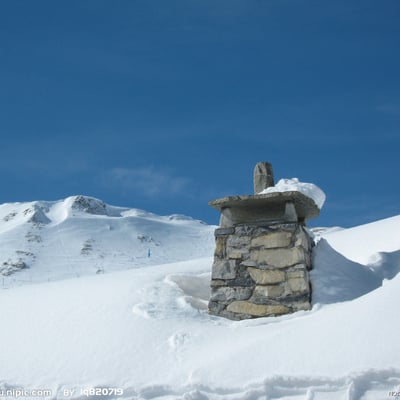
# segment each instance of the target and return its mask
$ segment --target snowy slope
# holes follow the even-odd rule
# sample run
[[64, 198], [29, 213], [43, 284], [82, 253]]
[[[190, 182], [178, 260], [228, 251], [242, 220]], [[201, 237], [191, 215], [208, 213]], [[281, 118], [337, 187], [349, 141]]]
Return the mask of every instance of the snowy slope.
[[364, 264], [376, 263], [376, 257], [378, 253], [389, 253], [394, 252], [400, 249], [400, 237], [399, 233], [400, 221], [400, 215], [394, 217], [352, 228], [340, 231], [332, 232], [327, 237], [331, 246], [350, 260]]
[[52, 202], [37, 201], [28, 203], [14, 203], [0, 205], [0, 275], [4, 288], [26, 283], [62, 279], [103, 272], [107, 272], [190, 259], [212, 255], [213, 247], [212, 227], [191, 218], [179, 215], [161, 216], [140, 210], [109, 206], [100, 200], [83, 196], [73, 196], [64, 200]]
[[[206, 309], [212, 257], [208, 257], [99, 275], [93, 274], [74, 279], [28, 285], [0, 291], [0, 314], [4, 323], [0, 333], [0, 390], [51, 388], [53, 398], [85, 399], [92, 388], [123, 388], [124, 394], [90, 398], [211, 400], [228, 399], [267, 400], [373, 400], [391, 398], [389, 393], [400, 389], [400, 352], [398, 306], [400, 299], [399, 250], [393, 239], [400, 227], [400, 218], [396, 217], [352, 229], [323, 233], [314, 252], [313, 288], [315, 293], [313, 309], [286, 316], [243, 321], [232, 321], [208, 315]], [[350, 260], [345, 248], [339, 249], [340, 235], [346, 235], [347, 250], [359, 257]], [[373, 261], [372, 265], [362, 263], [364, 251]], [[375, 229], [381, 237], [377, 239], [373, 233]], [[381, 241], [385, 246], [376, 245], [376, 240]], [[383, 252], [386, 256], [372, 257]]]

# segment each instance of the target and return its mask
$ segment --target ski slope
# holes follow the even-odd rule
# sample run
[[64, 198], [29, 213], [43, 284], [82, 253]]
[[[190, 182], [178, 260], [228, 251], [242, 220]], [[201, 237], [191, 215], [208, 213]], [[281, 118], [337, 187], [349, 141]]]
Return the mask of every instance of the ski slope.
[[[34, 276], [31, 282], [0, 290], [0, 313], [3, 323], [0, 333], [0, 391], [47, 389], [53, 393], [48, 398], [65, 399], [102, 398], [172, 400], [267, 399], [296, 400], [371, 400], [391, 398], [390, 394], [400, 391], [400, 352], [398, 306], [400, 299], [400, 239], [397, 233], [400, 227], [400, 216], [349, 229], [339, 230], [318, 230], [317, 245], [314, 250], [314, 268], [312, 276], [314, 298], [312, 310], [275, 318], [234, 321], [208, 315], [207, 310], [212, 252], [213, 228], [189, 219], [172, 219], [145, 214], [144, 227], [151, 220], [168, 230], [168, 234], [181, 239], [181, 247], [163, 249], [165, 255], [173, 259], [163, 264], [151, 265], [147, 257], [141, 266], [139, 258], [133, 268], [127, 263], [113, 270], [107, 260], [104, 274], [93, 273], [90, 259], [77, 255], [81, 263], [79, 278], [62, 279], [62, 274], [50, 282]], [[61, 224], [61, 233], [79, 228], [86, 234], [64, 236], [66, 249], [78, 251], [66, 238], [75, 238], [78, 250], [91, 229], [96, 244], [106, 245], [109, 231], [100, 229], [105, 219], [114, 226], [114, 233], [123, 228], [118, 225], [130, 214], [129, 227], [138, 232], [149, 234], [164, 244], [151, 230], [145, 232], [129, 210], [84, 216], [87, 210], [72, 211], [70, 199], [50, 206], [44, 214], [51, 222], [41, 229], [43, 239], [30, 268], [32, 275], [45, 271], [39, 260], [51, 260], [52, 244], [50, 230]], [[7, 230], [26, 229], [27, 220], [15, 216], [14, 225]], [[120, 244], [120, 251], [133, 257], [130, 249]], [[57, 268], [68, 269], [68, 263], [58, 261]], [[95, 388], [111, 395], [95, 396]], [[21, 270], [9, 276], [15, 277], [25, 272]], [[133, 240], [138, 250], [142, 244]], [[193, 234], [186, 237], [181, 230]], [[2, 227], [2, 235], [8, 232]]]

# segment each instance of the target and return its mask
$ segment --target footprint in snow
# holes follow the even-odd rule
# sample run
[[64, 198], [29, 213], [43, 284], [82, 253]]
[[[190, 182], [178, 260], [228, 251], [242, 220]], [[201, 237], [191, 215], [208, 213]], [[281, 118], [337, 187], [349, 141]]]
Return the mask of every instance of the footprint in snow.
[[190, 334], [186, 332], [177, 332], [170, 336], [168, 340], [168, 344], [173, 351], [175, 352], [180, 351], [183, 347], [190, 339]]

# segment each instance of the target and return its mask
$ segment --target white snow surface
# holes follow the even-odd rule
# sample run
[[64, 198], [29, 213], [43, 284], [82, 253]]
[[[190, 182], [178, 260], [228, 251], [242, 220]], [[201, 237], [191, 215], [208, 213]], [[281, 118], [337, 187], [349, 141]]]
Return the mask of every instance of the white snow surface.
[[281, 179], [273, 186], [266, 188], [258, 194], [265, 194], [269, 193], [282, 192], [297, 191], [302, 193], [313, 200], [319, 209], [322, 209], [324, 203], [326, 199], [325, 193], [316, 185], [312, 183], [300, 182], [298, 178], [289, 178], [291, 179], [284, 178], [286, 179]]
[[[34, 244], [33, 250], [41, 254], [32, 256], [31, 281], [0, 290], [0, 314], [3, 320], [0, 335], [0, 398], [3, 391], [51, 389], [53, 399], [98, 399], [216, 400], [223, 399], [270, 400], [370, 400], [390, 398], [390, 392], [400, 391], [400, 352], [398, 306], [400, 299], [400, 244], [396, 237], [400, 227], [400, 216], [355, 228], [330, 231], [321, 229], [318, 243], [314, 250], [312, 278], [314, 298], [312, 310], [281, 317], [236, 321], [210, 316], [207, 312], [213, 245], [213, 227], [182, 217], [161, 217], [141, 211], [115, 208], [96, 202], [90, 210], [84, 207], [74, 208], [75, 200], [47, 203], [48, 210], [41, 204], [35, 218], [43, 221], [33, 230], [30, 211], [23, 215], [27, 205], [16, 204], [0, 206], [5, 215], [17, 214], [0, 225], [0, 233], [9, 241], [1, 244], [2, 252], [12, 253], [14, 245]], [[129, 252], [130, 246], [144, 251], [151, 241], [143, 248], [136, 243], [137, 232], [155, 235], [158, 229], [180, 240], [172, 250], [163, 249], [164, 259], [186, 257], [187, 260], [151, 265], [145, 256], [142, 263]], [[51, 258], [57, 234], [63, 235], [65, 254], [75, 251], [73, 261], [83, 273], [71, 278], [69, 263]], [[89, 388], [121, 388], [125, 392], [120, 396], [90, 396]], [[94, 239], [90, 257], [75, 254], [90, 231]], [[102, 254], [106, 273], [97, 275], [91, 266], [98, 254]], [[119, 251], [130, 257], [115, 256], [119, 271], [111, 269], [112, 247], [118, 245], [120, 237]], [[26, 242], [26, 232], [41, 235], [40, 242]], [[48, 275], [55, 265], [52, 282], [40, 277], [46, 270]], [[23, 233], [18, 244], [14, 228]], [[111, 240], [105, 221], [113, 226]], [[17, 280], [23, 270], [9, 275]], [[163, 248], [164, 242], [159, 244], [151, 249]], [[186, 246], [196, 250], [192, 256]], [[60, 224], [61, 234], [54, 230]]]

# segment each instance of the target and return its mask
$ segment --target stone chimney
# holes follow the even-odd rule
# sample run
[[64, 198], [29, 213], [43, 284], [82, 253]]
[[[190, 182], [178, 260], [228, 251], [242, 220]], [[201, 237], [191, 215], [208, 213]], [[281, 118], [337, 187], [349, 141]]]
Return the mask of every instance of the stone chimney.
[[266, 162], [260, 162], [254, 168], [254, 195], [231, 196], [211, 201], [210, 205], [221, 212], [220, 227], [215, 230], [216, 241], [211, 281], [211, 297], [209, 303], [209, 313], [237, 320], [251, 318], [281, 315], [311, 308], [311, 287], [309, 277], [311, 262], [312, 240], [304, 228], [307, 219], [317, 217], [319, 213], [319, 209], [312, 199], [297, 191], [259, 194], [266, 188], [274, 185], [272, 165]]

